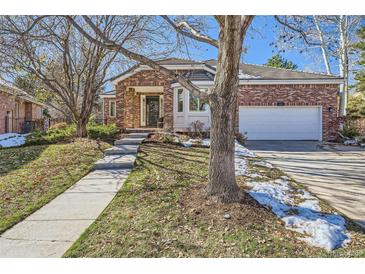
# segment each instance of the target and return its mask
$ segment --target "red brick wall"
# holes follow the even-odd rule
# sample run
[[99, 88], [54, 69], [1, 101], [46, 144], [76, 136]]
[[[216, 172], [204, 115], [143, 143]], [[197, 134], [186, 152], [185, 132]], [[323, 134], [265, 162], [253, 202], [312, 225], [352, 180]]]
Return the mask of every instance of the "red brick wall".
[[[103, 109], [104, 117], [103, 115], [104, 121], [102, 121], [106, 124], [116, 123], [116, 117], [112, 117], [109, 115], [109, 111], [110, 101], [115, 101], [115, 98], [103, 98]], [[117, 116], [117, 111], [116, 114]]]
[[[172, 129], [173, 123], [173, 108], [172, 104], [173, 98], [173, 92], [171, 86], [171, 79], [157, 72], [151, 71], [141, 71], [126, 79], [118, 83], [116, 87], [116, 100], [117, 122], [117, 126], [122, 129], [127, 128], [136, 128], [141, 127], [140, 122], [140, 93], [136, 94], [133, 92], [126, 90], [128, 86], [162, 86], [164, 91], [164, 129]], [[149, 93], [148, 95], [158, 95]]]
[[[25, 117], [25, 103], [26, 102], [17, 100], [10, 95], [6, 93], [0, 91], [0, 134], [5, 133], [5, 115], [6, 117], [8, 111], [11, 111], [13, 120], [12, 125], [12, 132], [21, 132], [21, 126], [24, 121]], [[37, 109], [41, 107], [38, 106], [30, 103], [31, 105], [31, 109], [34, 109], [34, 112], [37, 113]], [[16, 113], [16, 103], [20, 104], [19, 105], [19, 113]], [[34, 119], [37, 117], [35, 115]]]
[[[239, 106], [275, 106], [278, 101], [284, 102], [286, 106], [322, 106], [322, 114], [323, 140], [332, 140], [337, 138], [338, 123], [337, 116], [337, 102], [336, 98], [339, 86], [335, 84], [330, 85], [326, 84], [304, 85], [297, 85], [289, 84], [287, 85], [246, 85], [240, 86], [239, 94], [237, 100]], [[127, 128], [140, 127], [140, 94], [125, 90], [129, 86], [163, 86], [164, 92], [164, 125], [165, 129], [172, 129], [173, 125], [173, 94], [171, 86], [171, 79], [157, 72], [151, 71], [141, 71], [118, 83], [116, 87], [116, 109], [117, 119], [116, 117], [117, 126], [122, 129]], [[332, 107], [332, 112], [329, 112], [328, 107]], [[237, 116], [237, 130], [238, 128], [238, 114]], [[104, 108], [109, 107], [108, 102]]]
[[[323, 138], [324, 141], [333, 140], [337, 138], [338, 123], [337, 116], [337, 102], [336, 98], [339, 87], [337, 85], [318, 84], [314, 85], [248, 85], [240, 86], [240, 91], [237, 100], [239, 106], [276, 106], [278, 101], [284, 102], [286, 106], [322, 106], [322, 116]], [[332, 107], [332, 112], [329, 112], [329, 107]], [[238, 117], [237, 119], [237, 130], [238, 128]]]
[[4, 93], [0, 92], [0, 134], [5, 133], [5, 116], [7, 115], [7, 111], [12, 111], [13, 113], [13, 118], [15, 114], [15, 100], [13, 99], [8, 95]]

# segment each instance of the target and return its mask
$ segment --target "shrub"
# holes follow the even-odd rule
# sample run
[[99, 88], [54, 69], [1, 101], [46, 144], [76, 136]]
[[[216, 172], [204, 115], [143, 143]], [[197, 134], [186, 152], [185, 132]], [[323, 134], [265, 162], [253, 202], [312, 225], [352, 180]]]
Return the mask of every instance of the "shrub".
[[[75, 137], [76, 133], [76, 125], [68, 125], [65, 123], [57, 123], [50, 128], [47, 132], [37, 131], [32, 132], [27, 136], [25, 145], [33, 145], [52, 144], [60, 142], [66, 142], [71, 140]], [[114, 138], [118, 130], [114, 124], [106, 125], [98, 125], [90, 122], [87, 126], [88, 133], [88, 137], [92, 139], [96, 139], [109, 140]]]
[[194, 138], [202, 138], [205, 132], [204, 129], [204, 123], [198, 120], [197, 120], [193, 122], [192, 122], [190, 126], [189, 131], [190, 135]]
[[76, 130], [74, 125], [66, 125], [66, 127], [61, 129], [57, 128], [51, 128], [46, 132], [39, 131], [35, 131], [31, 133], [27, 136], [25, 145], [34, 145], [51, 144], [55, 143], [68, 141], [74, 137], [75, 135]]
[[352, 124], [350, 121], [346, 121], [346, 123], [344, 125], [342, 131], [341, 129], [341, 134], [346, 137], [351, 138], [353, 138], [359, 135], [358, 131], [357, 130]]
[[62, 130], [67, 128], [68, 127], [67, 123], [63, 122], [59, 122], [61, 123], [57, 123], [51, 126], [50, 129], [51, 130], [55, 129]]
[[244, 145], [247, 139], [247, 135], [246, 134], [248, 133], [244, 132], [246, 133], [237, 133], [236, 135], [236, 139], [238, 142], [239, 143], [243, 145]]
[[118, 132], [118, 130], [115, 124], [101, 125], [93, 123], [89, 123], [87, 127], [88, 135], [89, 138], [94, 139], [98, 139], [107, 140], [114, 139], [116, 135]]

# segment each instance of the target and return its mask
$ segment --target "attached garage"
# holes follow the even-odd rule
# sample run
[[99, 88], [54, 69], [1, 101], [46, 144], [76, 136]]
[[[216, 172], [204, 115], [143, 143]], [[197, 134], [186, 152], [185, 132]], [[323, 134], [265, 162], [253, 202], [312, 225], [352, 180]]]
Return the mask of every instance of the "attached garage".
[[260, 107], [239, 106], [239, 131], [243, 133], [247, 132], [248, 140], [313, 140], [322, 141], [322, 108], [319, 106], [309, 106], [283, 107], [279, 106], [267, 107], [268, 106]]

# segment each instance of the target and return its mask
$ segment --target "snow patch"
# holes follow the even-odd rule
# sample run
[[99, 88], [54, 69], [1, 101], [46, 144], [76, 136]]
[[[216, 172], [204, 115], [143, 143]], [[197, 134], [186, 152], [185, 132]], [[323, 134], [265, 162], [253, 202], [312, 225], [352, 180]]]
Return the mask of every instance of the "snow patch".
[[181, 142], [181, 144], [185, 147], [192, 147], [193, 144], [190, 138], [188, 141]]
[[192, 147], [194, 143], [195, 144], [198, 144], [206, 147], [210, 147], [210, 139], [202, 139], [204, 140], [198, 139], [189, 139], [188, 141], [184, 141], [180, 143], [185, 147]]
[[266, 167], [272, 169], [273, 167], [273, 165], [272, 164], [265, 161], [259, 161], [252, 163], [257, 166]]
[[22, 145], [25, 143], [27, 134], [8, 133], [4, 134], [0, 134], [0, 147], [14, 147]]
[[248, 160], [245, 158], [248, 157], [256, 157], [256, 155], [252, 152], [250, 151], [242, 145], [235, 141], [235, 175], [237, 176], [241, 176], [248, 175]]
[[253, 158], [256, 157], [255, 153], [247, 149], [247, 148], [240, 144], [236, 141], [235, 142], [235, 156], [238, 157], [240, 156]]
[[[287, 179], [284, 176], [272, 182], [248, 182], [248, 185], [252, 187], [249, 193], [254, 198], [261, 204], [270, 207], [273, 212], [285, 222], [286, 228], [300, 233], [307, 236], [300, 239], [314, 246], [323, 248], [329, 251], [344, 246], [352, 240], [346, 232], [346, 222], [344, 218], [338, 215], [321, 213], [318, 199], [313, 196], [308, 192], [304, 190], [296, 194], [289, 184]], [[295, 196], [303, 200], [299, 205], [295, 205], [294, 200]]]

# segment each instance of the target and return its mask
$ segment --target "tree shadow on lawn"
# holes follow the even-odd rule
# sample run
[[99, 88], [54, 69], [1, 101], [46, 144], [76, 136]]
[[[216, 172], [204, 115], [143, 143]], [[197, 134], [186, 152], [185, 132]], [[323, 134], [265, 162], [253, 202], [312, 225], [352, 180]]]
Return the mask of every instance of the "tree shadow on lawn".
[[18, 169], [23, 166], [37, 159], [41, 155], [44, 150], [46, 150], [49, 145], [36, 145], [34, 146], [27, 146], [8, 148], [4, 148], [0, 149], [0, 177], [5, 175], [14, 170]]

